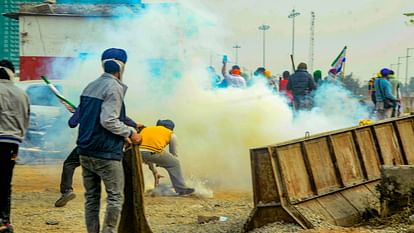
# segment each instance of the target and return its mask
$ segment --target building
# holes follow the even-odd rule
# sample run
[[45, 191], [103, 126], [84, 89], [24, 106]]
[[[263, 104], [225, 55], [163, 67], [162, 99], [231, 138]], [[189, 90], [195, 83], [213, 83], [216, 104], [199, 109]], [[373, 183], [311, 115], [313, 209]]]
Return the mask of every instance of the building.
[[[114, 20], [124, 17], [124, 11], [120, 13], [117, 9], [118, 6], [132, 15], [139, 15], [144, 14], [149, 5], [143, 4], [38, 4], [25, 4], [20, 6], [19, 11], [3, 14], [5, 16], [19, 21], [20, 49], [20, 80], [38, 80], [43, 75], [47, 76], [51, 79], [62, 79], [64, 72], [70, 70], [72, 65], [77, 61], [91, 55], [96, 55], [90, 48], [95, 47], [96, 41], [104, 35], [108, 35], [108, 28], [101, 25], [114, 25]], [[143, 60], [154, 77], [162, 77], [168, 72], [169, 76], [176, 78], [180, 78], [180, 74], [181, 64], [178, 62], [177, 57], [181, 50], [177, 40], [174, 48], [171, 48], [172, 54], [168, 57], [160, 55], [154, 55]], [[168, 9], [176, 4], [162, 4], [158, 5], [164, 9]]]
[[[2, 59], [7, 59], [12, 61], [19, 73], [20, 69], [20, 63], [22, 63], [19, 58], [20, 54], [19, 26], [19, 21], [16, 21], [15, 18], [5, 17], [0, 17], [0, 42], [1, 40], [0, 57]], [[0, 4], [0, 14], [4, 15], [11, 12], [20, 12], [20, 5], [25, 4], [35, 4], [31, 6], [39, 5], [45, 2], [63, 4], [140, 4], [142, 0], [46, 0], [2, 0]], [[31, 63], [27, 63], [27, 60], [23, 60], [23, 63], [27, 65], [37, 65], [37, 62]], [[23, 9], [28, 9], [27, 6]], [[45, 8], [39, 7], [44, 10]], [[41, 13], [40, 11], [35, 13]], [[32, 80], [32, 77], [28, 78]], [[39, 73], [44, 73], [43, 71]]]
[[[96, 5], [90, 4], [22, 4], [18, 12], [6, 13], [5, 16], [15, 20], [19, 23], [20, 45], [20, 80], [37, 80], [43, 75], [48, 76], [52, 79], [61, 79], [61, 73], [58, 69], [59, 65], [68, 68], [74, 60], [79, 59], [88, 54], [88, 46], [96, 42], [94, 41], [106, 32], [100, 30], [100, 24], [111, 21], [116, 16], [113, 12], [113, 5], [105, 4], [100, 4]], [[135, 5], [127, 5], [132, 11], [138, 13], [144, 8], [141, 4]], [[67, 44], [77, 44], [76, 48], [67, 49]]]
[[[18, 70], [19, 68], [19, 30], [17, 21], [6, 17], [0, 17], [0, 42], [1, 40], [0, 57], [2, 59], [6, 59], [11, 60]], [[2, 0], [0, 4], [0, 13], [2, 14], [10, 12], [15, 12], [19, 10], [19, 5], [23, 3], [40, 3], [44, 0]]]

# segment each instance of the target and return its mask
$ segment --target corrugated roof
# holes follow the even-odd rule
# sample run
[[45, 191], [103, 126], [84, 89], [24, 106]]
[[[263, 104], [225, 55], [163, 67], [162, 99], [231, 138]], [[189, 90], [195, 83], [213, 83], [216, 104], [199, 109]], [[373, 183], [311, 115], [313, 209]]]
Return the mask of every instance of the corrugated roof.
[[7, 13], [3, 14], [4, 16], [18, 20], [19, 16], [27, 15], [36, 16], [55, 16], [78, 17], [114, 17], [121, 16], [122, 11], [124, 17], [125, 10], [120, 11], [120, 9], [124, 9], [129, 11], [133, 14], [138, 13], [145, 8], [145, 4], [21, 4], [19, 12], [15, 12]]

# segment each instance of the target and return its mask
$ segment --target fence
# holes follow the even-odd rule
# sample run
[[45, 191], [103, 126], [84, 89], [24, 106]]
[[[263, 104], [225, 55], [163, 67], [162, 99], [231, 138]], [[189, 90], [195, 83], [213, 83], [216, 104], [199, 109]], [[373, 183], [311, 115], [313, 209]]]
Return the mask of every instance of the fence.
[[360, 221], [362, 214], [366, 209], [369, 202], [377, 199], [376, 195], [375, 186], [380, 178], [380, 165], [385, 164], [389, 165], [414, 164], [414, 137], [413, 116], [378, 122], [372, 125], [344, 129], [275, 145], [250, 150], [254, 198], [254, 208], [245, 225], [245, 231], [262, 226], [275, 221], [295, 222], [304, 228], [313, 228], [312, 223], [306, 216], [309, 211], [324, 217], [330, 223], [343, 226], [350, 226]]

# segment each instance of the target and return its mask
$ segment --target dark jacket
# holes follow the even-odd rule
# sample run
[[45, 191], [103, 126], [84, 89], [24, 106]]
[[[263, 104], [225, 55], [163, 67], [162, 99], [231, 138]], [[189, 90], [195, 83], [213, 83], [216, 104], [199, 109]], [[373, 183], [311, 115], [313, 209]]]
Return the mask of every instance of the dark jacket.
[[316, 89], [316, 85], [311, 75], [305, 70], [298, 70], [300, 69], [296, 70], [294, 74], [290, 76], [288, 82], [287, 89], [292, 91], [293, 96], [303, 96], [310, 93], [311, 91]]
[[[78, 107], [68, 121], [68, 124], [70, 128], [75, 128], [79, 123], [79, 109]], [[133, 120], [130, 118], [126, 116], [124, 122], [126, 125], [135, 128], [137, 128], [137, 123]]]
[[79, 107], [79, 132], [77, 142], [79, 155], [82, 155], [111, 160], [121, 160], [123, 156], [122, 149], [123, 151], [124, 138], [129, 137], [134, 131], [124, 123], [126, 119], [125, 108], [123, 101], [127, 86], [110, 74], [105, 73], [99, 78], [88, 85], [82, 93]]

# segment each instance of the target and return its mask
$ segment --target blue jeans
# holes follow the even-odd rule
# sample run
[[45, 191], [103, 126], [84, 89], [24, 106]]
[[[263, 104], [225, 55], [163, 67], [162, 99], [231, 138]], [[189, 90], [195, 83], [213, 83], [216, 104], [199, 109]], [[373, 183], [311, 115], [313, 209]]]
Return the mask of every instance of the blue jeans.
[[80, 155], [80, 162], [82, 166], [82, 172], [85, 191], [85, 216], [87, 231], [89, 233], [99, 233], [100, 229], [99, 218], [101, 191], [101, 180], [103, 181], [107, 195], [107, 203], [104, 221], [102, 229], [102, 233], [116, 233], [118, 229], [124, 197], [123, 195], [124, 189], [124, 175], [122, 161], [109, 160]]

